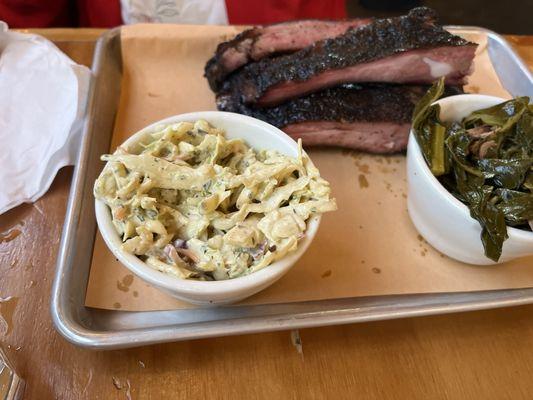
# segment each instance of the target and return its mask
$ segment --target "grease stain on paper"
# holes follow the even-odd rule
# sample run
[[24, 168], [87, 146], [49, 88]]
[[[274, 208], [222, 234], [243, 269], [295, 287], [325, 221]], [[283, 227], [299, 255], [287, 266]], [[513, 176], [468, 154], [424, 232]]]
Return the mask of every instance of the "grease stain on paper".
[[[383, 166], [384, 167], [379, 167], [378, 171], [384, 174], [388, 174], [392, 172], [394, 172], [392, 168], [390, 168]], [[387, 163], [390, 164], [390, 163], [391, 162]]]
[[364, 174], [370, 174], [369, 164], [361, 164], [357, 162], [355, 163], [359, 171]]
[[133, 274], [128, 274], [123, 277], [121, 281], [117, 281], [117, 289], [124, 292], [128, 292], [131, 285], [132, 285], [134, 278]]
[[359, 187], [362, 188], [368, 188], [369, 186], [368, 180], [364, 174], [360, 174], [358, 178], [359, 183]]

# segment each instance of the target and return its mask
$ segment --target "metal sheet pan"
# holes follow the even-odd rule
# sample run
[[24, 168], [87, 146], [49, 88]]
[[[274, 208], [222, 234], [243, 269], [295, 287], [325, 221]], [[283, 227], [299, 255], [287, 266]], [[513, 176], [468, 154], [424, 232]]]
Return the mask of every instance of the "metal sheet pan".
[[[93, 62], [93, 78], [90, 91], [82, 144], [74, 173], [61, 242], [51, 300], [51, 314], [57, 330], [69, 341], [80, 346], [96, 349], [109, 349], [131, 347], [163, 342], [219, 336], [301, 328], [467, 311], [512, 306], [533, 303], [533, 289], [522, 289], [461, 293], [366, 297], [256, 306], [239, 306], [202, 309], [141, 312], [108, 311], [85, 307], [84, 302], [96, 229], [92, 188], [100, 168], [99, 155], [108, 151], [119, 101], [122, 69], [121, 63], [120, 28], [107, 31], [98, 41]], [[501, 36], [481, 28], [452, 26], [446, 28], [456, 34], [485, 32], [488, 36], [489, 54], [500, 79], [505, 88], [514, 95], [533, 95], [533, 78], [527, 67]]]

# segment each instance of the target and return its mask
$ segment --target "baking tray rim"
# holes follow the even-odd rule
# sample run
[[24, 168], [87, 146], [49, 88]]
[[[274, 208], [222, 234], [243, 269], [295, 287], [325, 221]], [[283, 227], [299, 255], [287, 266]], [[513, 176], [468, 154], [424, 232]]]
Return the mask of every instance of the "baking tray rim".
[[[95, 312], [114, 313], [130, 313], [122, 311], [108, 311], [92, 309], [82, 304], [72, 302], [65, 284], [71, 284], [63, 279], [68, 272], [67, 268], [72, 268], [68, 261], [72, 251], [71, 234], [78, 220], [80, 193], [84, 188], [80, 187], [85, 166], [77, 162], [75, 168], [68, 200], [68, 205], [58, 255], [56, 273], [52, 289], [50, 309], [55, 328], [68, 341], [79, 346], [92, 349], [112, 349], [138, 346], [173, 341], [195, 339], [227, 335], [246, 334], [280, 330], [295, 329], [421, 316], [435, 315], [522, 305], [533, 303], [533, 288], [496, 290], [479, 292], [465, 292], [437, 294], [403, 295], [404, 299], [425, 297], [443, 300], [428, 306], [407, 307], [403, 309], [396, 304], [389, 305], [398, 309], [374, 309], [370, 307], [366, 314], [363, 308], [355, 306], [337, 310], [316, 311], [307, 313], [259, 316], [253, 318], [217, 320], [192, 323], [191, 329], [186, 330], [191, 324], [158, 325], [154, 327], [134, 329], [94, 330], [89, 328], [86, 319], [90, 319], [90, 314]], [[496, 33], [487, 29], [473, 26], [446, 26], [447, 29], [457, 31], [484, 32], [492, 39], [497, 41], [508, 53], [523, 73], [533, 82], [529, 69], [503, 37]], [[106, 32], [98, 39], [93, 60], [92, 71], [96, 76], [102, 64], [105, 47], [112, 39], [120, 36], [120, 26]], [[94, 107], [94, 95], [96, 80], [92, 78], [88, 99], [87, 115], [84, 126], [82, 142], [77, 159], [81, 160], [91, 142], [88, 133], [91, 122], [89, 116]], [[484, 297], [495, 294], [495, 299], [475, 300], [453, 303], [454, 298], [464, 296]], [[66, 304], [76, 308], [77, 313], [66, 312]], [[142, 313], [166, 313], [161, 310]], [[210, 327], [221, 323], [222, 328]], [[385, 298], [390, 296], [374, 296], [378, 298]], [[182, 310], [171, 310], [167, 312], [178, 312]], [[350, 298], [356, 301], [361, 298]], [[321, 300], [313, 303], [325, 302]]]

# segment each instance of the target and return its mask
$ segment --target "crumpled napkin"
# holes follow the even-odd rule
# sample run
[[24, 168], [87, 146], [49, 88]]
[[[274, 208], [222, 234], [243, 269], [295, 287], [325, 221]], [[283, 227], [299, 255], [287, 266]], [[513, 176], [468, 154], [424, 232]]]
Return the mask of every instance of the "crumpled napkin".
[[58, 170], [64, 166], [74, 164], [81, 137], [82, 118], [84, 114], [91, 73], [89, 69], [75, 63], [49, 41], [37, 35], [13, 32], [9, 31], [6, 24], [0, 20], [0, 214], [24, 202], [34, 202], [48, 190]]

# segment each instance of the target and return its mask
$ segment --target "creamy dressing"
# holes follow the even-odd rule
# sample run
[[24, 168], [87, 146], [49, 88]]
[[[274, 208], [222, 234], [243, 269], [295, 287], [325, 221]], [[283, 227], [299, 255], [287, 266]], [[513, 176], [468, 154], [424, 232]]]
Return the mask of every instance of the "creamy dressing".
[[336, 209], [335, 199], [330, 199], [330, 184], [320, 177], [318, 170], [300, 147], [298, 157], [289, 157], [273, 151], [256, 151], [250, 148], [240, 139], [227, 140], [222, 131], [210, 126], [206, 121], [170, 125], [153, 133], [150, 141], [134, 149], [119, 148], [115, 154], [101, 156], [107, 163], [94, 187], [95, 197], [104, 201], [111, 209], [114, 226], [123, 239], [123, 249], [139, 257], [155, 270], [186, 279], [215, 280], [230, 279], [254, 272], [269, 265], [297, 248], [298, 242], [305, 234], [308, 220], [311, 216]]

